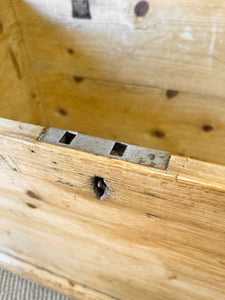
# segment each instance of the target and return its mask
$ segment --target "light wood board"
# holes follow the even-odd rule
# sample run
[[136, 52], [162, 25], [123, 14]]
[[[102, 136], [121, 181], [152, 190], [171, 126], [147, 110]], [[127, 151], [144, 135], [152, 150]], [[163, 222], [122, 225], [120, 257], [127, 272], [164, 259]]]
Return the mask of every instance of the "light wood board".
[[[225, 201], [225, 167], [180, 157], [172, 156], [168, 171], [163, 171], [57, 146], [45, 144], [35, 141], [44, 128], [1, 119], [0, 124], [0, 218], [1, 222], [0, 231], [0, 264], [24, 275], [77, 299], [141, 299], [221, 299], [225, 299], [225, 273], [224, 269], [225, 257], [224, 207]], [[93, 188], [92, 179], [95, 175], [103, 177], [110, 191], [104, 201], [99, 201], [96, 197]]]
[[135, 5], [139, 2], [132, 0], [111, 0], [107, 1], [101, 0], [89, 0], [92, 19], [85, 20], [72, 18], [72, 6], [71, 1], [51, 0], [15, 0], [14, 4], [26, 38], [28, 42], [33, 66], [38, 70], [46, 69], [53, 74], [67, 74], [96, 79], [135, 85], [148, 86], [181, 91], [198, 93], [204, 95], [218, 96], [224, 98], [225, 91], [224, 80], [224, 51], [225, 43], [224, 34], [225, 30], [224, 23], [225, 3], [220, 0], [213, 1], [205, 0], [187, 2], [183, 0], [157, 1], [149, 1], [150, 9], [144, 17], [137, 17], [134, 12]]

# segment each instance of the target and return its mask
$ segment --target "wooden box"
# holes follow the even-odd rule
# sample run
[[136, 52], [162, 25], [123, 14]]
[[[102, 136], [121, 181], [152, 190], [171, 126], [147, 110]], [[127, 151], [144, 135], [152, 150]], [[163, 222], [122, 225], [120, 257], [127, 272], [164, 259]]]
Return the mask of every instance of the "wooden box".
[[[0, 266], [76, 299], [172, 299], [225, 299], [225, 100], [225, 3], [221, 0], [205, 0], [195, 1], [173, 0], [164, 1], [104, 0], [0, 0], [0, 218]], [[42, 141], [48, 127], [53, 127], [119, 142], [171, 152], [169, 164], [162, 169], [128, 161]], [[101, 198], [95, 188], [107, 193]]]

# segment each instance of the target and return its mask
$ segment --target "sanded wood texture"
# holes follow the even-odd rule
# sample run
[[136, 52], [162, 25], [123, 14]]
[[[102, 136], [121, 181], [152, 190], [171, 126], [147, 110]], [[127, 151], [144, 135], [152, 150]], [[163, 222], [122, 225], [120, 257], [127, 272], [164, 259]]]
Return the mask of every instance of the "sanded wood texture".
[[[9, 269], [28, 277], [77, 299], [218, 299], [225, 299], [225, 273], [224, 269], [225, 257], [224, 209], [225, 177], [225, 167], [184, 158], [172, 156], [168, 171], [163, 171], [57, 146], [45, 144], [35, 140], [44, 129], [7, 120], [0, 120], [0, 146], [1, 150], [0, 163], [0, 265], [8, 265]], [[98, 200], [94, 191], [92, 178], [95, 176], [103, 177], [108, 187], [108, 192], [104, 201]]]

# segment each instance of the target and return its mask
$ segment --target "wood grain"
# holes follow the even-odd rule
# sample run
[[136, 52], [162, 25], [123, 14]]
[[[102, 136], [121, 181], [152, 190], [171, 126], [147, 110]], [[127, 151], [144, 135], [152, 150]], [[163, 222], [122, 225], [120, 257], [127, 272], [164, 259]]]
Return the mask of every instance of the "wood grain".
[[39, 123], [44, 123], [43, 111], [35, 88], [35, 84], [32, 78], [31, 70], [21, 32], [13, 9], [9, 0], [4, 1], [0, 1], [0, 21], [1, 25], [0, 42], [0, 57], [1, 61], [0, 68], [0, 92], [1, 98], [0, 105], [1, 117], [18, 120], [19, 121]]
[[14, 4], [26, 39], [29, 45], [29, 50], [34, 68], [38, 70], [46, 69], [53, 74], [68, 74], [88, 78], [135, 85], [148, 86], [214, 96], [224, 98], [225, 91], [224, 82], [224, 20], [225, 4], [220, 0], [216, 0], [212, 4], [211, 0], [192, 1], [188, 3], [184, 0], [156, 1], [149, 1], [150, 9], [144, 17], [137, 17], [134, 12], [137, 1], [129, 0], [89, 1], [92, 19], [83, 20], [72, 18], [72, 8], [71, 1], [63, 2], [59, 0], [15, 0]]
[[[90, 1], [92, 20], [83, 20], [72, 18], [72, 6], [70, 1], [66, 2], [56, 1], [17, 0], [13, 2], [26, 44], [40, 99], [43, 104], [49, 126], [76, 130], [88, 134], [168, 151], [174, 154], [216, 163], [225, 164], [223, 152], [225, 142], [224, 137], [224, 121], [225, 109], [224, 102], [223, 33], [223, 18], [224, 6], [221, 1], [214, 2], [212, 8], [210, 1], [192, 2], [188, 4], [184, 1], [150, 2], [150, 9], [144, 18], [137, 18], [134, 14], [135, 1]], [[36, 113], [31, 123], [36, 124]], [[46, 126], [46, 122], [42, 120], [41, 125]]]
[[225, 164], [225, 157], [223, 153], [225, 142], [224, 134], [225, 128], [224, 118], [225, 114], [225, 100], [185, 93], [178, 93], [172, 97], [167, 95], [168, 91], [157, 89], [119, 84], [109, 83], [100, 81], [85, 79], [78, 81], [71, 76], [61, 75], [54, 75], [45, 71], [40, 75], [40, 94], [43, 100], [47, 114], [51, 126], [69, 130], [73, 130], [104, 138], [122, 141], [147, 147], [159, 149], [171, 152], [171, 153], [215, 163]]
[[15, 274], [17, 274], [37, 283], [43, 284], [47, 287], [57, 290], [62, 293], [66, 292], [69, 296], [77, 299], [94, 300], [112, 300], [113, 298], [98, 292], [94, 290], [68, 279], [51, 272], [47, 270], [20, 259], [8, 253], [0, 252], [0, 265], [6, 268]]
[[[3, 128], [0, 132], [0, 145], [1, 149], [0, 164], [0, 239], [1, 265], [7, 264], [11, 270], [15, 256], [17, 261], [15, 269], [26, 277], [30, 276], [42, 284], [55, 288], [71, 297], [85, 299], [126, 299], [214, 299], [224, 299], [225, 279], [224, 263], [225, 259], [224, 217], [225, 167], [173, 156], [168, 171], [163, 171], [65, 148], [36, 142], [35, 138], [44, 128], [31, 126], [29, 135], [29, 125], [15, 123], [12, 127], [26, 127], [25, 137], [33, 135], [33, 140], [24, 138], [20, 128], [9, 135], [12, 125], [6, 130], [7, 122], [3, 119]], [[108, 194], [104, 201], [97, 200], [93, 188], [92, 179], [95, 175], [103, 177], [108, 187]], [[86, 298], [85, 288], [80, 295], [76, 292], [77, 282], [79, 288], [84, 285], [91, 296]], [[42, 269], [46, 270], [44, 277], [40, 276]], [[53, 286], [54, 279], [58, 283]]]

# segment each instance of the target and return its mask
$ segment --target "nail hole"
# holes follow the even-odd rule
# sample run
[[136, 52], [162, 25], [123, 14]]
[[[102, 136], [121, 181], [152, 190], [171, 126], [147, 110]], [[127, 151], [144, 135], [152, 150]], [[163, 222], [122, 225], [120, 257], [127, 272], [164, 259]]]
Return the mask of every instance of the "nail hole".
[[110, 155], [117, 156], [118, 156], [122, 157], [127, 147], [127, 145], [120, 143], [116, 142], [113, 147], [110, 153]]
[[176, 97], [178, 95], [178, 91], [172, 90], [167, 90], [166, 93], [167, 98], [171, 99], [172, 98]]
[[41, 197], [37, 195], [37, 194], [30, 190], [28, 190], [27, 193], [27, 195], [35, 199], [40, 200], [41, 200]]
[[204, 125], [202, 128], [204, 131], [209, 132], [213, 130], [213, 127], [210, 125]]
[[67, 50], [69, 54], [73, 55], [74, 54], [74, 50], [72, 48], [68, 48]]
[[165, 136], [164, 132], [163, 132], [159, 130], [155, 130], [153, 133], [156, 137], [161, 138], [163, 138]]
[[83, 77], [76, 76], [72, 77], [74, 78], [74, 82], [75, 80], [78, 84], [79, 83], [83, 81]]
[[28, 207], [33, 208], [31, 209], [36, 209], [38, 207], [33, 204], [31, 203], [26, 203]]
[[143, 17], [147, 13], [149, 9], [149, 5], [148, 2], [144, 1], [140, 1], [135, 7], [134, 11], [135, 11], [136, 16], [141, 17]]
[[107, 190], [107, 186], [103, 178], [96, 176], [92, 179], [93, 183], [93, 188], [97, 198], [100, 200], [103, 200]]
[[73, 140], [76, 136], [76, 134], [71, 133], [67, 131], [59, 141], [59, 143], [67, 144], [69, 145]]
[[63, 116], [64, 116], [68, 115], [67, 111], [61, 108], [60, 107], [58, 111], [60, 115], [61, 114]]
[[32, 93], [32, 98], [35, 99], [37, 97], [35, 93]]

